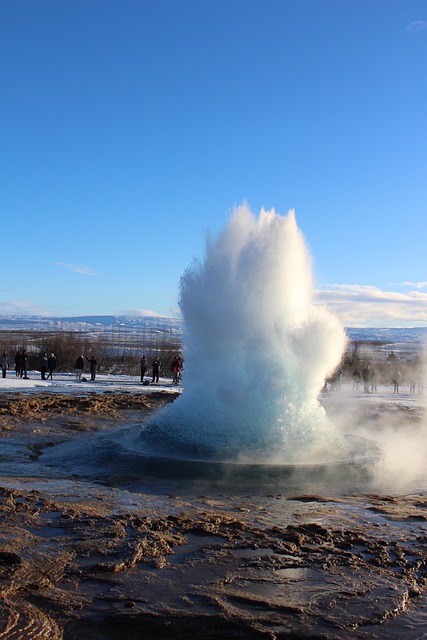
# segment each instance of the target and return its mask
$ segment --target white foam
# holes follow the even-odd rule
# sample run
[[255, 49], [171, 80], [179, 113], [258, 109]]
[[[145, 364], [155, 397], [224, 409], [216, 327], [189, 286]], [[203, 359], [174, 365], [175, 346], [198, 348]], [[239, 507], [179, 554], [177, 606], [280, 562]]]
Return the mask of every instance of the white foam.
[[262, 210], [257, 218], [245, 204], [235, 210], [227, 225], [217, 238], [207, 238], [205, 260], [194, 262], [182, 276], [180, 304], [184, 322], [185, 390], [179, 399], [153, 419], [148, 430], [173, 447], [213, 451], [222, 456], [295, 460], [307, 457], [312, 449], [321, 446], [330, 452], [333, 435], [317, 398], [325, 379], [339, 362], [346, 343], [345, 331], [337, 319], [325, 308], [313, 303], [311, 258], [292, 210], [285, 216]]

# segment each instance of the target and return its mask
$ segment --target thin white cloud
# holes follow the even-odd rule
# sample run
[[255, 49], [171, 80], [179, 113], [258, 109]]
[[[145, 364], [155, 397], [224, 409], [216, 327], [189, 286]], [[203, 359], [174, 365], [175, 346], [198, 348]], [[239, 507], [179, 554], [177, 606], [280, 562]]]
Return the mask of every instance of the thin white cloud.
[[0, 301], [0, 315], [8, 316], [11, 315], [19, 315], [30, 316], [28, 315], [47, 316], [51, 314], [41, 305], [33, 303], [29, 301], [15, 300], [7, 300], [5, 301]]
[[79, 266], [67, 263], [61, 262], [57, 262], [56, 265], [62, 268], [69, 270], [69, 271], [83, 275], [92, 276], [96, 276], [99, 274], [89, 267], [85, 266]]
[[[337, 315], [343, 325], [347, 327], [384, 327], [427, 326], [427, 293], [418, 290], [406, 292], [386, 291], [371, 285], [347, 284], [329, 284], [315, 291], [314, 298], [316, 303], [325, 305]], [[0, 315], [23, 315], [49, 316], [58, 315], [58, 309], [48, 308], [30, 301], [24, 300], [10, 299], [0, 301]], [[158, 313], [151, 309], [125, 309], [121, 315], [159, 317]], [[71, 311], [68, 315], [77, 315]], [[62, 310], [59, 315], [64, 315]]]
[[392, 291], [385, 291], [370, 285], [346, 284], [333, 284], [315, 292], [315, 298], [317, 302], [325, 304], [333, 310], [345, 326], [359, 327], [364, 326], [368, 327], [427, 326], [427, 294], [419, 291], [400, 292]]
[[160, 314], [152, 310], [146, 309], [126, 309], [119, 315], [138, 317], [161, 317]]
[[413, 21], [407, 25], [406, 25], [405, 29], [406, 31], [411, 33], [423, 31], [427, 26], [427, 22], [423, 20], [415, 20], [417, 21]]
[[413, 287], [420, 289], [422, 288], [426, 288], [427, 286], [427, 281], [418, 282], [404, 281], [406, 282], [396, 283], [391, 283], [391, 286]]

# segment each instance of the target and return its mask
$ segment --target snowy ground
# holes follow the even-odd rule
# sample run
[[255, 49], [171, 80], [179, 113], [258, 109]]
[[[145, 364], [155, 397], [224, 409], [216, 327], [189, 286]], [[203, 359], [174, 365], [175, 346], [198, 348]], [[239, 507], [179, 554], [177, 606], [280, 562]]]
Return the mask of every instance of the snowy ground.
[[43, 390], [64, 393], [88, 393], [92, 392], [101, 393], [107, 391], [126, 391], [136, 393], [150, 392], [154, 390], [159, 391], [181, 392], [181, 385], [173, 385], [171, 379], [161, 378], [159, 383], [152, 383], [150, 378], [145, 378], [146, 381], [150, 381], [149, 385], [141, 384], [139, 376], [113, 375], [102, 375], [98, 374], [95, 381], [90, 381], [90, 375], [85, 374], [86, 381], [76, 380], [75, 374], [67, 373], [55, 373], [53, 380], [42, 380], [39, 371], [29, 371], [28, 379], [18, 378], [12, 372], [8, 373], [6, 379], [0, 378], [0, 391], [39, 391]]
[[[15, 378], [14, 372], [8, 372], [6, 379], [0, 378], [0, 391], [23, 391], [27, 392], [48, 391], [62, 393], [73, 393], [84, 394], [89, 393], [116, 392], [149, 393], [155, 391], [179, 393], [183, 391], [184, 385], [174, 385], [170, 378], [160, 378], [159, 383], [152, 383], [148, 376], [144, 380], [150, 384], [141, 384], [139, 376], [119, 375], [106, 375], [98, 374], [95, 381], [91, 381], [89, 375], [85, 374], [86, 381], [78, 381], [73, 373], [56, 373], [53, 380], [41, 380], [39, 371], [30, 371], [28, 379]], [[322, 403], [326, 405], [335, 404], [344, 404], [352, 400], [365, 404], [375, 404], [381, 401], [391, 406], [404, 404], [409, 407], [413, 406], [418, 408], [427, 406], [427, 393], [417, 394], [409, 394], [409, 385], [402, 384], [398, 394], [393, 393], [393, 385], [378, 385], [376, 394], [365, 394], [361, 389], [356, 393], [352, 388], [352, 381], [343, 383], [341, 390], [322, 394], [320, 398]]]

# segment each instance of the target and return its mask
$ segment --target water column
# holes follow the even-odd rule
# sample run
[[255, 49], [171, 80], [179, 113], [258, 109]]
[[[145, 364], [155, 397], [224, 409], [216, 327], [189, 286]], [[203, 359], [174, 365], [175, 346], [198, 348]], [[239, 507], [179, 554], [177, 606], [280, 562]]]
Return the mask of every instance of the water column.
[[171, 454], [250, 461], [297, 462], [336, 449], [335, 435], [318, 400], [325, 379], [339, 363], [345, 346], [345, 333], [337, 318], [324, 307], [314, 303], [311, 258], [292, 210], [285, 217], [275, 212], [262, 210], [257, 218], [245, 204], [236, 208], [219, 237], [207, 239], [204, 259], [195, 261], [181, 277], [180, 306], [184, 324], [183, 349], [185, 361], [184, 391], [178, 400], [152, 419], [145, 428], [144, 439]]

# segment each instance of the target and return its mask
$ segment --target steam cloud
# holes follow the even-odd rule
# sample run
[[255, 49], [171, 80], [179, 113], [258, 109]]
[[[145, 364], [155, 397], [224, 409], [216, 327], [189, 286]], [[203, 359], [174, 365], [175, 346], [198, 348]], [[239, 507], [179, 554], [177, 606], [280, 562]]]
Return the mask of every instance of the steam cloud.
[[207, 456], [224, 459], [264, 460], [279, 462], [297, 462], [318, 454], [319, 447], [323, 449], [322, 456], [330, 456], [332, 448], [337, 455], [336, 437], [317, 398], [326, 378], [340, 361], [346, 342], [345, 332], [337, 319], [326, 308], [313, 304], [311, 259], [292, 209], [286, 217], [263, 209], [257, 218], [245, 204], [235, 209], [227, 225], [217, 238], [207, 238], [205, 260], [194, 262], [182, 276], [180, 304], [184, 322], [185, 390], [175, 403], [153, 418], [145, 432], [145, 437], [153, 439], [165, 448], [195, 456]]

